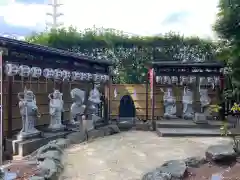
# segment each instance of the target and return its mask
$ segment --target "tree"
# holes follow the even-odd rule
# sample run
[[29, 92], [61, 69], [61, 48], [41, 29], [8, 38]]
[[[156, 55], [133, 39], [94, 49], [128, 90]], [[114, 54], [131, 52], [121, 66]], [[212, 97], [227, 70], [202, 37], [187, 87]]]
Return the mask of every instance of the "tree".
[[239, 61], [240, 53], [240, 1], [238, 0], [220, 0], [219, 3], [219, 9], [218, 18], [214, 26], [214, 29], [218, 34], [221, 39], [224, 43], [225, 45], [221, 50], [221, 54], [232, 68], [231, 81], [232, 85], [232, 89], [231, 89], [233, 93], [227, 96], [232, 97], [235, 99], [240, 96], [240, 59]]
[[65, 29], [53, 30], [49, 32], [45, 32], [38, 34], [34, 34], [26, 38], [28, 42], [46, 45], [53, 47], [88, 55], [93, 56], [102, 56], [114, 62], [114, 70], [115, 74], [114, 81], [116, 83], [143, 83], [146, 79], [147, 68], [145, 66], [146, 63], [154, 60], [199, 61], [215, 60], [217, 46], [210, 41], [201, 39], [196, 37], [186, 38], [174, 33], [169, 33], [164, 36], [146, 37], [135, 36], [133, 37], [127, 36], [117, 30], [111, 29], [88, 29], [82, 32], [77, 31], [77, 29], [72, 27]]

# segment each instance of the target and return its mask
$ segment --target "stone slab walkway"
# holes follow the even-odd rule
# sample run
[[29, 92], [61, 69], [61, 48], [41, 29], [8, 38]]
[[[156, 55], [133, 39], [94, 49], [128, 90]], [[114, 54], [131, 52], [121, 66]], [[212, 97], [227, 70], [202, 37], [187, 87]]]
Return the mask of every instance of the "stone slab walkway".
[[67, 149], [66, 151], [65, 164], [65, 170], [60, 179], [63, 180], [137, 180], [141, 179], [142, 175], [160, 165], [167, 160], [178, 159], [182, 159], [186, 157], [203, 155], [208, 146], [215, 144], [222, 144], [229, 143], [231, 139], [220, 137], [210, 137], [212, 138], [204, 137], [194, 137], [184, 138], [172, 137], [174, 138], [158, 137], [154, 132], [134, 131], [130, 131], [128, 132], [124, 132], [115, 135], [97, 139], [92, 142], [77, 145]]

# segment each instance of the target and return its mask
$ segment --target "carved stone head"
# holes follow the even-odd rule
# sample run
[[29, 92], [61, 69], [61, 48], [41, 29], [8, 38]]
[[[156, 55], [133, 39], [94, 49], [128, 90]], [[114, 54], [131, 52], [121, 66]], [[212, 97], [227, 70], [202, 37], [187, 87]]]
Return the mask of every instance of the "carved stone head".
[[33, 92], [25, 87], [23, 94], [24, 100], [30, 100], [28, 101], [33, 100], [35, 99], [35, 96]]
[[63, 94], [58, 90], [54, 90], [53, 95], [53, 99], [61, 99]]
[[83, 91], [77, 88], [75, 88], [71, 90], [70, 95], [71, 93], [71, 98], [75, 101], [79, 101], [77, 102], [81, 101], [83, 104], [85, 97], [85, 91]]

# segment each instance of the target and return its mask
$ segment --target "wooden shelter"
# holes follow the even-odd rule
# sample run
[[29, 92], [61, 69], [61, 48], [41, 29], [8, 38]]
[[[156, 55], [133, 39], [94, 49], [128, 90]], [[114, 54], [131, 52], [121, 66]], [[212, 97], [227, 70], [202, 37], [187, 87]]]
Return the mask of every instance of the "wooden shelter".
[[[110, 71], [111, 61], [99, 58], [91, 57], [85, 55], [48, 47], [40, 45], [32, 44], [22, 41], [1, 37], [0, 38], [0, 49], [3, 53], [3, 65], [6, 69], [13, 66], [6, 66], [10, 64], [18, 67], [22, 65], [30, 67], [30, 68], [37, 67], [43, 71], [42, 75], [36, 78], [31, 76], [27, 77], [21, 76], [18, 74], [11, 75], [4, 73], [3, 82], [3, 110], [4, 116], [3, 120], [4, 130], [4, 135], [12, 136], [14, 131], [21, 129], [21, 117], [19, 111], [18, 104], [17, 93], [23, 91], [25, 87], [32, 90], [36, 97], [37, 104], [42, 115], [41, 119], [37, 123], [38, 126], [46, 125], [49, 124], [49, 119], [48, 94], [54, 91], [52, 89], [58, 89], [63, 93], [64, 107], [65, 111], [62, 115], [64, 120], [69, 120], [70, 117], [69, 112], [71, 103], [70, 90], [73, 88], [78, 88], [86, 91], [87, 95], [96, 81], [101, 84], [100, 89], [102, 96], [102, 101], [103, 103], [100, 109], [99, 115], [104, 119], [104, 123], [107, 123], [108, 119], [109, 104], [108, 99], [110, 90], [109, 85], [111, 82]], [[57, 80], [53, 78], [56, 74], [56, 72], [62, 75], [64, 70], [65, 76], [68, 77], [76, 75], [75, 79], [72, 78], [63, 80], [58, 78]], [[46, 78], [45, 69], [51, 70], [53, 77]]]
[[[196, 113], [199, 109], [199, 90], [198, 92], [199, 84], [199, 78], [206, 78], [207, 81], [211, 79], [215, 85], [214, 91], [211, 87], [208, 91], [209, 95], [214, 102], [215, 103], [219, 102], [220, 94], [222, 90], [223, 84], [223, 74], [221, 70], [225, 65], [220, 62], [190, 62], [168, 61], [160, 61], [158, 62], [153, 62], [148, 64], [149, 70], [149, 78], [152, 97], [151, 102], [151, 117], [153, 129], [156, 129], [155, 104], [157, 91], [164, 86], [167, 87], [172, 87], [179, 90], [177, 92], [182, 92], [184, 86], [189, 86], [189, 78], [194, 77], [196, 79], [194, 83], [191, 83], [191, 88], [194, 93], [194, 109]], [[176, 94], [177, 98], [177, 113], [180, 117], [182, 111], [181, 102], [181, 98], [182, 94]], [[172, 80], [173, 76], [178, 80], [174, 83], [171, 81], [170, 83], [160, 82], [161, 77], [168, 77]], [[181, 84], [181, 79], [186, 78], [187, 82]], [[147, 83], [147, 89], [148, 87], [148, 82]], [[147, 117], [148, 120], [148, 114]]]

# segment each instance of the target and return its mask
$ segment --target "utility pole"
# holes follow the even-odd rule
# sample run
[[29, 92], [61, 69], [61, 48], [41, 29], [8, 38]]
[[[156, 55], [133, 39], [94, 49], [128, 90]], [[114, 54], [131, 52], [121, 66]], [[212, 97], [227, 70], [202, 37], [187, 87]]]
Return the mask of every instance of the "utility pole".
[[49, 28], [52, 29], [56, 29], [63, 25], [63, 24], [58, 22], [59, 17], [63, 15], [63, 13], [59, 13], [59, 11], [58, 11], [60, 6], [61, 6], [63, 5], [59, 3], [59, 0], [50, 0], [50, 3], [47, 5], [51, 6], [52, 12], [47, 13], [48, 16], [51, 16], [52, 20], [52, 22], [50, 23], [46, 23]]

